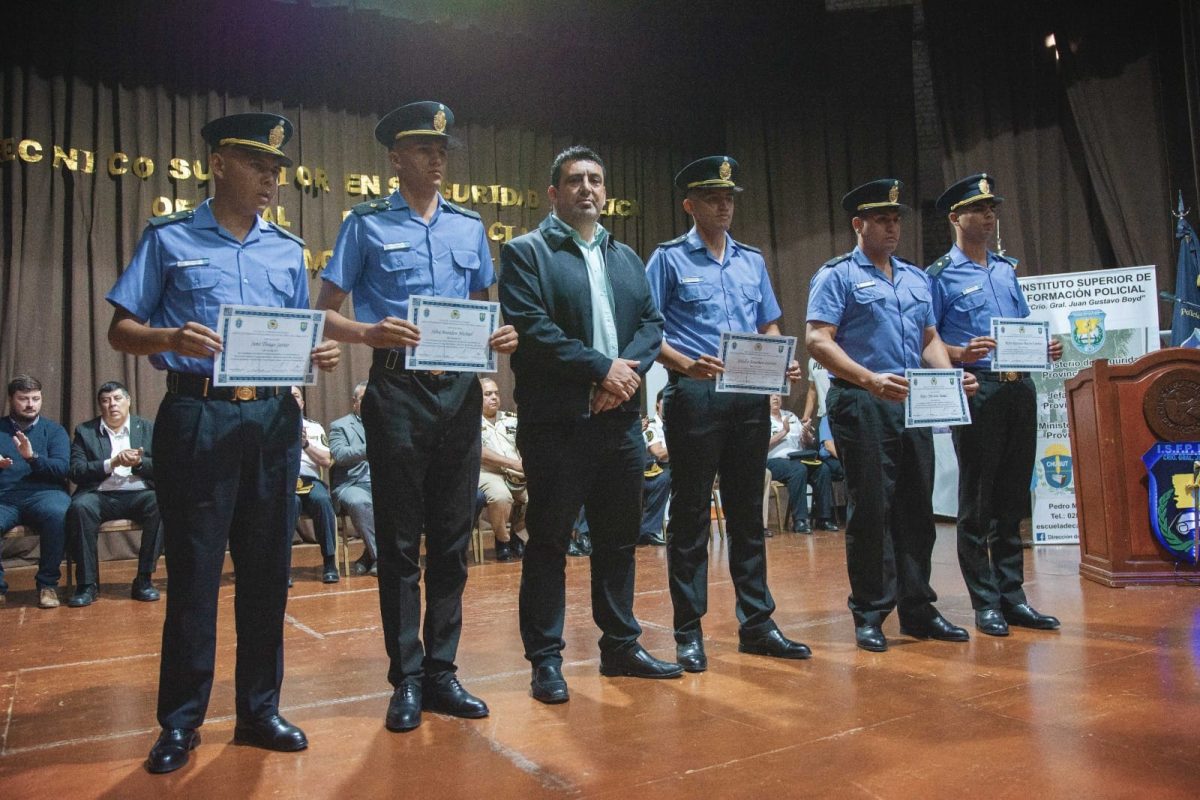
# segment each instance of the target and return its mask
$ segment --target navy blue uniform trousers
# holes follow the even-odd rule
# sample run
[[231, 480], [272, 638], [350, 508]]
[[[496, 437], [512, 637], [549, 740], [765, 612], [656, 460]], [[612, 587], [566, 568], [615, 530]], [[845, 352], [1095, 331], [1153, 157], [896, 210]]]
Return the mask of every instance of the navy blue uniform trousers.
[[277, 714], [283, 671], [283, 628], [291, 538], [295, 523], [294, 490], [299, 468], [299, 408], [287, 392], [265, 399], [245, 402], [205, 399], [168, 392], [160, 406], [154, 429], [157, 498], [162, 521], [169, 587], [167, 594], [158, 695], [158, 722], [165, 728], [197, 728], [204, 720], [213, 683], [218, 595], [226, 548], [230, 551], [237, 579], [234, 607], [237, 642], [235, 677], [236, 712], [240, 718], [252, 719]]

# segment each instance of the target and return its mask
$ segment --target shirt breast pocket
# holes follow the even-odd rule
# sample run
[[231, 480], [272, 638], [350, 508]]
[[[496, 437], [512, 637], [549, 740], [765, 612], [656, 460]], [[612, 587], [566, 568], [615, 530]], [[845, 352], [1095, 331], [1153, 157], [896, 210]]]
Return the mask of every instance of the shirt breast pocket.
[[886, 312], [883, 294], [874, 285], [865, 287], [855, 287], [852, 292], [852, 301], [859, 314], [870, 315], [876, 319], [882, 319]]
[[476, 281], [476, 276], [480, 268], [480, 258], [476, 252], [462, 250], [454, 250], [451, 255], [454, 266], [452, 279], [454, 284], [450, 287], [456, 297], [467, 297], [471, 291], [471, 287]]
[[741, 295], [744, 314], [746, 319], [757, 328], [758, 311], [762, 301], [762, 292], [758, 286], [747, 284], [743, 285]]
[[267, 274], [269, 283], [273, 291], [273, 295], [281, 307], [288, 307], [295, 291], [295, 280], [291, 272], [285, 269], [268, 269]]
[[709, 320], [715, 316], [713, 308], [713, 298], [715, 294], [715, 288], [710, 284], [702, 282], [695, 283], [680, 283], [677, 287], [675, 295], [685, 315], [694, 320]]
[[206, 265], [202, 266], [175, 267], [172, 272], [171, 282], [174, 290], [180, 294], [184, 306], [191, 305], [192, 320], [206, 324], [215, 320], [220, 300], [218, 291], [221, 275], [220, 268]]
[[928, 289], [908, 287], [901, 294], [905, 301], [904, 315], [915, 323], [919, 330], [925, 328], [930, 318], [930, 310], [932, 306], [932, 297]]
[[428, 259], [420, 254], [407, 250], [402, 251], [389, 251], [384, 253], [381, 259], [381, 266], [387, 277], [388, 286], [384, 289], [394, 288], [400, 291], [402, 297], [414, 295], [432, 295], [432, 288], [429, 277]]
[[982, 320], [983, 324], [982, 328], [978, 324], [983, 316], [987, 316], [986, 297], [982, 291], [976, 291], [967, 294], [963, 294], [954, 299], [951, 306], [960, 324], [971, 330], [985, 331], [989, 328], [987, 319]]

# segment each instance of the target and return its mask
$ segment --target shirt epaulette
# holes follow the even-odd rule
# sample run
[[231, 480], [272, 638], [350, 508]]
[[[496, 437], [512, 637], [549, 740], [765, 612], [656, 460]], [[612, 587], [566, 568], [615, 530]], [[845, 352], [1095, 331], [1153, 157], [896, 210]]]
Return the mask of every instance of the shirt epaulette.
[[445, 205], [456, 212], [475, 219], [482, 221], [481, 215], [474, 211], [464, 207], [448, 201], [446, 201]]
[[186, 210], [177, 211], [171, 214], [153, 217], [148, 220], [148, 224], [156, 228], [168, 224], [184, 220], [191, 219], [195, 213], [194, 209], [184, 209]]
[[364, 216], [377, 213], [391, 209], [389, 198], [384, 197], [369, 201], [357, 204], [352, 207], [352, 212], [357, 215]]
[[685, 234], [673, 239], [656, 245], [657, 248], [667, 248], [679, 245], [687, 241], [687, 235]]
[[996, 254], [997, 257], [1007, 262], [1015, 268], [1020, 263], [1018, 259], [1004, 254]]
[[303, 248], [305, 244], [304, 240], [295, 234], [273, 222], [267, 222], [271, 229], [280, 234], [286, 238], [290, 239], [298, 244]]
[[930, 278], [935, 278], [946, 268], [952, 263], [950, 256], [948, 254], [941, 257], [927, 268], [926, 273]]
[[735, 240], [733, 240], [735, 245], [741, 248], [761, 255], [762, 251], [760, 248]]
[[831, 267], [848, 259], [852, 256], [852, 252], [847, 252], [847, 253], [837, 256], [824, 263], [821, 268]]
[[918, 266], [912, 262], [900, 257], [892, 255], [892, 258], [900, 263], [914, 268], [920, 270]]

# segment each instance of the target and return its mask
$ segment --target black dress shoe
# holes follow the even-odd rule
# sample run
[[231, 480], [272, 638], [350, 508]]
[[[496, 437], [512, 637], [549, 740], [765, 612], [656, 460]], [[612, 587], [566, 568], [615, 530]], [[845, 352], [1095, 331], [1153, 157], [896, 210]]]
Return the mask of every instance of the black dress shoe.
[[336, 566], [324, 566], [322, 572], [322, 582], [326, 584], [338, 583], [340, 578], [339, 572]]
[[132, 599], [145, 602], [151, 602], [160, 600], [160, 594], [157, 589], [153, 586], [149, 575], [139, 574], [132, 583], [131, 588], [131, 595]]
[[510, 544], [512, 551], [516, 558], [521, 559], [525, 552], [525, 543], [519, 536], [513, 533], [510, 539]]
[[702, 639], [698, 638], [691, 641], [676, 644], [677, 661], [684, 671], [691, 673], [701, 673], [707, 669], [707, 660]]
[[295, 752], [308, 748], [307, 738], [301, 729], [291, 724], [277, 714], [258, 719], [238, 719], [235, 725], [233, 742], [281, 752]]
[[935, 612], [931, 618], [922, 623], [901, 623], [900, 633], [920, 639], [931, 639], [954, 642], [969, 642], [969, 634], [966, 629], [953, 625], [940, 614]]
[[508, 562], [518, 559], [509, 541], [501, 541], [497, 540], [495, 543], [495, 556], [497, 562]]
[[636, 642], [619, 650], [601, 653], [600, 673], [605, 676], [624, 676], [655, 679], [662, 678], [677, 678], [683, 674], [683, 668], [678, 664], [657, 659], [647, 652], [640, 644]]
[[829, 532], [838, 532], [840, 529], [836, 522], [830, 519], [819, 519], [816, 523], [816, 528], [819, 530]]
[[147, 771], [154, 774], [168, 773], [179, 769], [188, 762], [190, 751], [200, 744], [200, 733], [192, 729], [163, 729], [152, 748], [144, 765]]
[[664, 546], [667, 544], [666, 539], [660, 534], [650, 536], [639, 536], [637, 543], [638, 546]]
[[739, 640], [738, 650], [743, 653], [788, 659], [807, 659], [811, 657], [811, 650], [807, 645], [787, 639], [777, 627], [756, 638]]
[[470, 694], [461, 684], [453, 673], [445, 673], [438, 675], [424, 678], [422, 688], [422, 709], [458, 717], [474, 719], [488, 716], [489, 710], [484, 701]]
[[360, 558], [351, 564], [350, 575], [360, 577], [369, 574], [373, 568], [374, 562], [369, 559]]
[[876, 625], [864, 625], [855, 627], [856, 647], [873, 652], [885, 652], [888, 648], [887, 641], [880, 627]]
[[398, 732], [405, 732], [417, 728], [421, 722], [422, 693], [419, 685], [404, 683], [394, 691], [387, 710], [385, 721], [385, 726], [389, 731]]
[[534, 699], [546, 704], [557, 704], [567, 702], [569, 698], [568, 686], [558, 665], [545, 665], [533, 668], [531, 684], [531, 695]]
[[1003, 616], [1010, 625], [1042, 630], [1054, 630], [1060, 627], [1060, 622], [1056, 617], [1041, 614], [1028, 604], [1024, 603], [1003, 610]]
[[794, 523], [793, 528], [794, 532], [799, 533], [811, 533], [811, 528], [807, 520], [799, 520]]
[[999, 609], [982, 609], [975, 612], [975, 627], [986, 635], [1001, 637], [1009, 635], [1009, 627]]
[[78, 591], [67, 600], [67, 606], [76, 608], [89, 606], [98, 599], [98, 587], [94, 584], [87, 584], [79, 587]]

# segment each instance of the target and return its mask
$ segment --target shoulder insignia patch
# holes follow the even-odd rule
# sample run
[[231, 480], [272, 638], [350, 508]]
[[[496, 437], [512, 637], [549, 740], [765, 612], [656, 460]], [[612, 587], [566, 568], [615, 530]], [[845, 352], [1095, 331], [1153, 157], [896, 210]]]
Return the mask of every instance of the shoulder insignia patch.
[[167, 224], [190, 219], [194, 216], [194, 209], [186, 209], [171, 214], [153, 217], [148, 220], [148, 224], [154, 227], [160, 227]]
[[673, 239], [656, 245], [657, 248], [666, 248], [679, 245], [685, 242], [687, 238], [686, 233]]
[[927, 276], [931, 278], [935, 278], [946, 268], [952, 263], [950, 257], [948, 254], [941, 257], [927, 268], [926, 271]]
[[821, 268], [831, 267], [844, 261], [850, 258], [852, 251], [833, 258], [823, 264]]
[[378, 198], [378, 199], [357, 204], [352, 207], [352, 212], [357, 215], [364, 216], [392, 209], [388, 197]]
[[303, 248], [305, 244], [304, 240], [295, 234], [273, 222], [269, 222], [268, 225], [275, 231], [281, 235], [297, 243]]
[[760, 248], [735, 240], [733, 241], [737, 246], [741, 248], [761, 255], [762, 251]]
[[1018, 266], [1019, 260], [1014, 257], [1009, 256], [1004, 254], [996, 254], [998, 258], [999, 258], [1007, 262], [1014, 267]]
[[916, 269], [920, 270], [920, 268], [912, 262], [905, 259], [901, 257], [893, 255], [892, 257], [897, 261], [903, 264], [914, 267]]
[[482, 221], [480, 214], [472, 210], [454, 203], [446, 201], [446, 205], [455, 212]]

